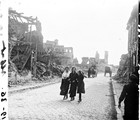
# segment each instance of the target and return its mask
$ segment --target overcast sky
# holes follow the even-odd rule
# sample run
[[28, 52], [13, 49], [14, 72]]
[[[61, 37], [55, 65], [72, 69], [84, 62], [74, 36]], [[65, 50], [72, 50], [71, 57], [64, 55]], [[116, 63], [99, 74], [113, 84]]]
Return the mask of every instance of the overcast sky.
[[31, 16], [38, 17], [42, 24], [42, 33], [44, 38], [44, 42], [47, 40], [53, 40], [58, 39], [60, 45], [68, 46], [73, 47], [74, 51], [74, 57], [77, 57], [80, 62], [82, 57], [94, 57], [97, 50], [99, 53], [101, 58], [103, 58], [105, 50], [109, 51], [109, 63], [117, 65], [119, 63], [121, 55], [127, 53], [127, 45], [128, 37], [127, 39], [128, 34], [126, 29], [126, 25], [133, 7], [137, 2], [137, 0], [14, 0], [8, 5], [14, 9], [20, 12], [24, 12], [26, 16], [27, 15]]

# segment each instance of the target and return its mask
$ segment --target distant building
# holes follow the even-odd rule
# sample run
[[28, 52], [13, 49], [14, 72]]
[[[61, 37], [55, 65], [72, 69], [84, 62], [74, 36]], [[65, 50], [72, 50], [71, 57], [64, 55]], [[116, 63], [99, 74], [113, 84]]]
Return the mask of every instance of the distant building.
[[65, 56], [64, 60], [62, 64], [65, 65], [73, 64], [73, 48], [71, 47], [64, 47], [64, 56]]
[[82, 63], [80, 64], [84, 65], [88, 65], [87, 64], [89, 60], [89, 58], [87, 57], [82, 57]]
[[98, 65], [100, 66], [101, 64], [108, 65], [108, 51], [105, 51], [104, 58], [105, 59], [100, 59], [100, 55], [99, 55], [98, 51], [96, 51], [95, 58], [93, 57], [88, 58], [90, 57], [83, 57], [82, 59], [82, 63], [80, 64], [85, 65], [89, 64], [88, 65], [90, 66], [99, 64]]
[[95, 63], [95, 58], [91, 57], [89, 59], [89, 65], [94, 65]]
[[76, 65], [80, 64], [79, 63], [77, 58], [74, 58], [73, 60], [73, 64]]
[[47, 40], [45, 44], [49, 46], [57, 46], [58, 44], [58, 40], [57, 39], [53, 41]]
[[105, 64], [105, 59], [100, 59], [99, 62], [99, 64]]
[[72, 64], [73, 62], [73, 48], [71, 47], [64, 47], [64, 45], [60, 45], [58, 44], [58, 40], [57, 39], [53, 41], [51, 41], [47, 40], [45, 44], [44, 42], [44, 46], [43, 46], [46, 52], [49, 53], [51, 51], [55, 52], [55, 54], [56, 56], [61, 58], [61, 64], [64, 65]]
[[99, 62], [100, 56], [98, 52], [99, 51], [96, 51], [95, 58], [96, 62]]

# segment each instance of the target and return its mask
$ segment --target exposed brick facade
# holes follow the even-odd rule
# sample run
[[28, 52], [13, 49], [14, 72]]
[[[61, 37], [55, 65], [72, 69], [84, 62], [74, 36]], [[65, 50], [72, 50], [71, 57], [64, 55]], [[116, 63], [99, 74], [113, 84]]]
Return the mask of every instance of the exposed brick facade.
[[129, 19], [127, 24], [128, 36], [128, 52], [130, 59], [129, 72], [131, 72], [129, 73], [134, 72], [135, 65], [136, 67], [138, 64], [138, 40], [139, 42], [138, 37], [138, 5], [136, 5], [134, 6]]

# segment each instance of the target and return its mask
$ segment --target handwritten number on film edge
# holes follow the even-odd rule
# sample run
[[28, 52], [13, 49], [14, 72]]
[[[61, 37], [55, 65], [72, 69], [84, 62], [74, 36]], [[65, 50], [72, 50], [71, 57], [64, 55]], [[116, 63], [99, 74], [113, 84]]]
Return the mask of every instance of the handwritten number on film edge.
[[3, 49], [1, 50], [1, 54], [4, 59], [4, 52], [6, 49], [4, 41], [2, 41], [3, 45]]
[[[5, 74], [7, 72], [5, 71], [4, 70], [5, 66], [6, 68], [5, 62], [6, 64], [6, 60], [2, 60], [0, 64], [1, 64], [2, 74]], [[2, 58], [4, 58], [4, 52], [6, 49], [4, 41], [2, 41], [3, 45], [3, 49], [1, 51]]]
[[2, 112], [1, 115], [2, 116], [3, 116], [2, 120], [4, 120], [6, 117], [7, 112], [6, 114], [6, 112]]
[[[7, 61], [5, 57], [4, 52], [6, 49], [5, 44], [3, 39], [2, 41], [3, 49], [2, 47], [1, 52], [2, 60], [0, 62], [2, 73], [3, 75], [6, 74], [6, 71], [4, 70], [6, 66], [6, 61]], [[0, 93], [1, 95], [0, 94], [1, 98], [1, 103], [4, 105], [3, 103], [7, 102], [6, 93], [8, 92], [4, 91], [3, 90], [3, 86], [2, 88], [2, 92]], [[2, 111], [0, 114], [1, 117], [0, 120], [5, 120], [7, 116], [7, 111], [6, 113], [5, 108], [3, 105], [2, 110]], [[4, 25], [0, 24], [0, 29], [1, 33], [0, 31], [0, 36], [4, 36], [3, 35], [2, 29], [3, 31], [3, 26]], [[4, 18], [3, 17], [3, 13], [1, 12], [1, 8], [0, 11], [0, 19]], [[0, 2], [0, 8], [1, 6], [1, 0]]]
[[[6, 94], [6, 92], [1, 92], [1, 102], [7, 101], [7, 98], [4, 98]], [[3, 108], [3, 112], [1, 113], [2, 119], [3, 120], [7, 117], [6, 116], [7, 112], [4, 112], [5, 108], [4, 106]]]
[[[5, 66], [6, 68], [6, 63], [5, 65], [6, 61], [5, 59], [3, 60], [1, 60], [0, 65], [1, 65], [2, 73], [3, 74], [7, 73], [5, 72], [7, 71], [4, 71]], [[7, 101], [7, 98], [5, 98], [6, 92], [1, 92], [1, 101], [2, 103]], [[2, 120], [6, 119], [7, 112], [5, 112], [5, 107], [3, 107], [3, 112], [1, 114]], [[3, 49], [1, 51], [2, 58], [4, 58], [4, 52], [6, 48], [5, 45], [4, 41], [2, 41], [3, 45]], [[2, 87], [2, 89], [3, 89], [3, 88]]]
[[6, 92], [1, 92], [1, 98], [2, 96], [1, 101], [2, 102], [7, 101], [7, 99], [6, 98], [2, 98], [6, 95]]
[[[0, 65], [1, 65], [2, 73], [3, 74], [7, 73], [5, 72], [7, 71], [4, 71], [5, 66], [6, 68], [6, 63], [5, 65], [6, 61], [5, 59], [3, 60], [1, 60]], [[1, 92], [1, 101], [2, 103], [8, 100], [7, 99], [6, 97], [5, 99], [6, 92]], [[7, 112], [5, 112], [5, 107], [3, 107], [3, 112], [1, 114], [2, 120], [6, 119], [6, 116]], [[3, 59], [4, 57], [4, 52], [6, 49], [4, 41], [2, 41], [3, 45], [3, 49], [1, 49], [1, 53]]]
[[5, 75], [6, 71], [4, 71], [4, 69], [6, 66], [5, 62], [6, 64], [6, 60], [2, 60], [1, 63], [1, 67], [3, 75], [4, 73]]

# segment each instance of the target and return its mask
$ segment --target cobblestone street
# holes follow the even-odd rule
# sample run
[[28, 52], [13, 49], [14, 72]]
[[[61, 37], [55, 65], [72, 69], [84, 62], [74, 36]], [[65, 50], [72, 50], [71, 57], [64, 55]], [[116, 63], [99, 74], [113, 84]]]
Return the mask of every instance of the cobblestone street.
[[84, 80], [85, 82], [86, 92], [82, 97], [82, 102], [80, 103], [76, 102], [78, 101], [78, 93], [75, 100], [75, 101], [70, 102], [70, 99], [63, 101], [63, 96], [59, 96], [60, 90], [60, 83], [53, 84], [48, 86], [32, 90], [30, 90], [13, 94], [9, 94], [9, 120], [116, 120], [116, 114], [114, 108], [114, 103], [111, 90], [110, 87], [110, 82], [109, 77], [104, 77], [101, 73], [98, 77], [94, 78], [85, 78]]

